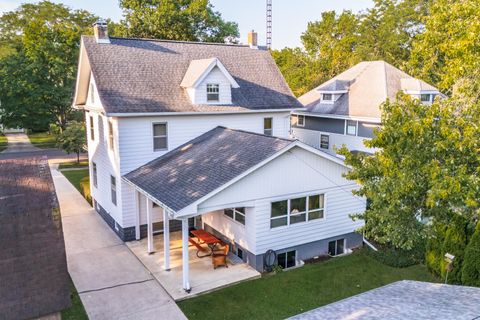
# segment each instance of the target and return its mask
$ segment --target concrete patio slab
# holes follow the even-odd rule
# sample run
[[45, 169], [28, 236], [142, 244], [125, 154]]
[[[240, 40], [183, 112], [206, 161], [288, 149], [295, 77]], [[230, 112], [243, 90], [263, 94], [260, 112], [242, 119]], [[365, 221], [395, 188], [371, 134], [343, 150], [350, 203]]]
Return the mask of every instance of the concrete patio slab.
[[182, 312], [168, 294], [135, 256], [115, 234], [79, 193], [57, 169], [54, 164], [51, 170], [61, 211], [67, 258], [68, 270], [83, 303], [89, 319], [187, 319]]
[[171, 232], [170, 237], [170, 272], [163, 269], [164, 260], [163, 251], [163, 235], [158, 235], [154, 236], [154, 246], [157, 251], [153, 254], [147, 254], [147, 239], [127, 243], [130, 249], [153, 275], [167, 292], [177, 301], [197, 296], [226, 286], [261, 277], [260, 273], [245, 263], [234, 263], [229, 260], [228, 268], [222, 267], [213, 270], [212, 262], [210, 257], [198, 258], [196, 254], [197, 249], [191, 245], [189, 249], [190, 284], [192, 288], [190, 293], [185, 292], [182, 288], [182, 259], [181, 232]]

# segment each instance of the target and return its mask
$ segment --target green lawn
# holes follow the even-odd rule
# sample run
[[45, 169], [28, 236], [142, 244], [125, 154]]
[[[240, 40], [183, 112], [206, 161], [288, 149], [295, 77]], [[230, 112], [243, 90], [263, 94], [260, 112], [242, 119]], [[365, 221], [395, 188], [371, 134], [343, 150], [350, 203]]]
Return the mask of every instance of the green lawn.
[[62, 311], [61, 314], [63, 320], [88, 320], [88, 317], [85, 311], [82, 303], [74, 285], [71, 282], [71, 300], [72, 304], [71, 307]]
[[0, 134], [0, 152], [6, 149], [7, 147], [7, 139], [5, 135], [1, 133]]
[[268, 275], [256, 280], [246, 282], [191, 299], [180, 301], [178, 304], [189, 320], [202, 319], [283, 319], [350, 296], [396, 281], [405, 279], [427, 281], [433, 282], [438, 281], [427, 270], [425, 266], [419, 265], [406, 268], [395, 268], [384, 265], [373, 258], [366, 255], [364, 251], [360, 251], [348, 256], [335, 258], [322, 263], [308, 264], [303, 267], [274, 275]]
[[89, 175], [89, 170], [87, 169], [82, 169], [82, 170], [62, 171], [62, 173], [72, 184], [77, 190], [81, 192], [80, 181], [82, 178], [90, 176]]
[[33, 133], [28, 133], [28, 137], [29, 137], [31, 143], [35, 146], [39, 148], [55, 148], [56, 146], [56, 136], [52, 135], [47, 132], [37, 132]]
[[79, 168], [83, 168], [88, 167], [88, 161], [86, 160], [84, 161], [80, 161], [80, 163], [75, 162], [77, 161], [72, 162], [68, 162], [62, 163], [59, 164], [59, 168], [60, 170], [62, 169]]

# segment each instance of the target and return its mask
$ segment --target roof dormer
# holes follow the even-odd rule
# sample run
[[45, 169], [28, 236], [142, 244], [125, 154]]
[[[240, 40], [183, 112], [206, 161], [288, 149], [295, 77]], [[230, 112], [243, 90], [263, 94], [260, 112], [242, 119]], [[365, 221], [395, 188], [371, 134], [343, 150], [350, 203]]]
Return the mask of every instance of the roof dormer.
[[404, 92], [419, 100], [425, 104], [429, 104], [433, 103], [437, 95], [441, 95], [439, 91], [434, 87], [420, 80], [413, 78], [402, 78], [401, 81], [401, 87]]
[[239, 88], [238, 84], [218, 58], [208, 58], [210, 59], [192, 60], [185, 74], [180, 86], [186, 89], [192, 103], [195, 104], [210, 104], [225, 105], [232, 104], [232, 99], [231, 88]]
[[348, 81], [339, 80], [335, 80], [322, 86], [317, 88], [317, 90], [320, 94], [320, 103], [325, 104], [333, 104], [344, 94], [348, 93], [349, 85]]

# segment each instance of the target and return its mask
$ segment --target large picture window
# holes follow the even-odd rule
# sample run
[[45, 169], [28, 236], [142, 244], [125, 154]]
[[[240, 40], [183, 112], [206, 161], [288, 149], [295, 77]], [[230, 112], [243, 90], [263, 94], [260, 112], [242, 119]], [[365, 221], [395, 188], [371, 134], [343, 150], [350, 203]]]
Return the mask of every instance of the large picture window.
[[207, 101], [210, 102], [218, 102], [219, 100], [219, 84], [207, 84]]
[[289, 225], [324, 218], [324, 194], [317, 194], [308, 196], [273, 202], [271, 204], [271, 217], [270, 224], [271, 228]]
[[167, 136], [167, 124], [165, 123], [154, 123], [153, 126], [153, 139], [154, 151], [162, 150], [166, 150], [168, 146], [167, 141], [168, 137]]
[[296, 264], [296, 251], [295, 250], [282, 253], [277, 254], [277, 264], [283, 269], [294, 267]]
[[245, 225], [245, 208], [241, 207], [243, 208], [232, 208], [226, 209], [224, 210], [224, 214], [230, 218], [244, 225]]

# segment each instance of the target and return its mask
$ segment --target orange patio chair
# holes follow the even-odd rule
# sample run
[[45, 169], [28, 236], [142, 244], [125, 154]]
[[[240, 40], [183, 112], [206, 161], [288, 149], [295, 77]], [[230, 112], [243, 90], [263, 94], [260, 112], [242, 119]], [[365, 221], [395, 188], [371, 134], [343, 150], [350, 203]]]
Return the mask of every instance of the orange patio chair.
[[218, 250], [215, 250], [212, 255], [212, 261], [214, 269], [215, 269], [220, 266], [224, 266], [228, 269], [227, 260], [226, 260], [229, 250], [229, 246], [228, 244], [224, 244], [222, 248]]

